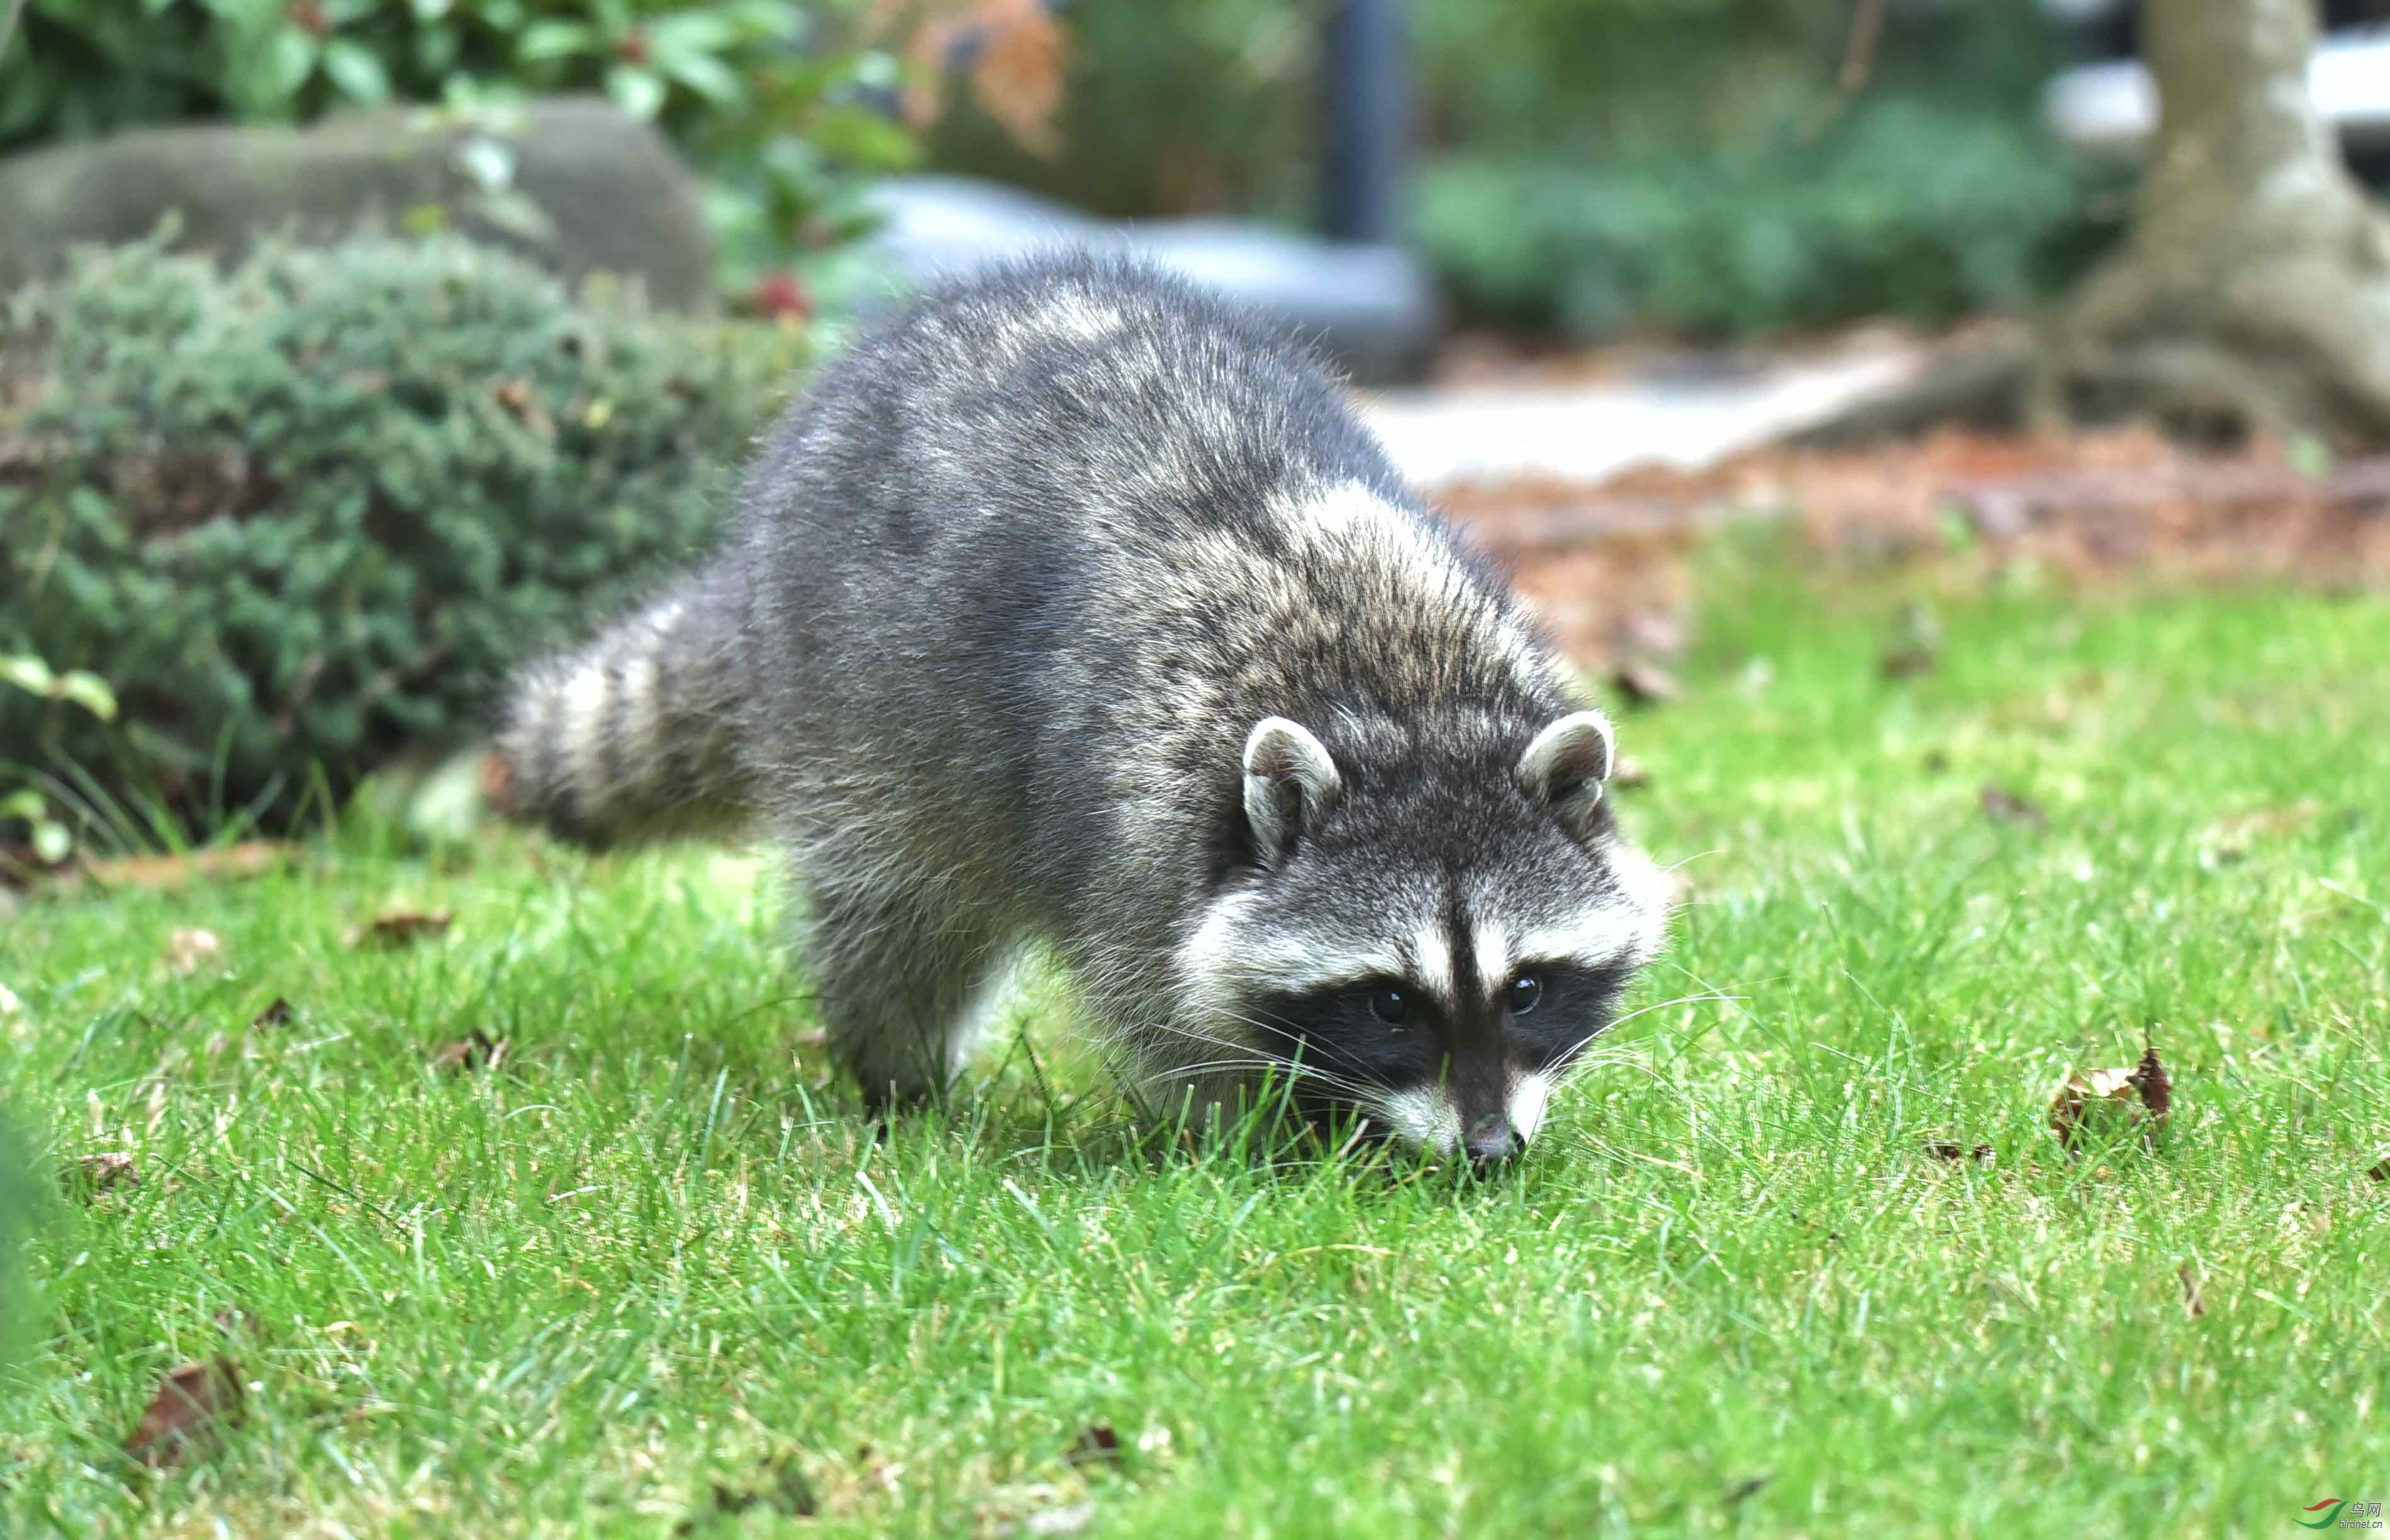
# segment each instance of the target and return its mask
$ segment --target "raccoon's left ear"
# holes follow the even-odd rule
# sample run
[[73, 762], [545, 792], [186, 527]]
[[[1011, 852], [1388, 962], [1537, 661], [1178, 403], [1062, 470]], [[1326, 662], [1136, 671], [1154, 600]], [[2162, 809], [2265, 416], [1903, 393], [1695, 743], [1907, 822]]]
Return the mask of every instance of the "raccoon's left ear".
[[1341, 777], [1333, 761], [1317, 737], [1300, 724], [1282, 716], [1266, 717], [1252, 729], [1243, 751], [1243, 802], [1256, 853], [1265, 865], [1275, 866], [1284, 859], [1299, 839], [1313, 829], [1342, 793]]
[[1563, 716], [1542, 730], [1524, 751], [1518, 769], [1521, 784], [1532, 798], [1550, 807], [1572, 831], [1584, 838], [1595, 832], [1604, 787], [1613, 768], [1614, 744], [1612, 725], [1602, 713], [1588, 709]]

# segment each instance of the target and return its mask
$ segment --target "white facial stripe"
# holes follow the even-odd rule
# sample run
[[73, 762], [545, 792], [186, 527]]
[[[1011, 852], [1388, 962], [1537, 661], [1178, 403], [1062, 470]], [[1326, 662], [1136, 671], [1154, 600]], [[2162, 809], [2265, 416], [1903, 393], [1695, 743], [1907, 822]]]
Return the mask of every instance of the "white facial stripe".
[[1429, 925], [1420, 928], [1413, 939], [1416, 980], [1420, 985], [1449, 1006], [1457, 1001], [1450, 948], [1440, 926]]
[[1552, 1078], [1542, 1073], [1527, 1072], [1520, 1075], [1513, 1084], [1508, 1100], [1508, 1115], [1512, 1127], [1522, 1141], [1532, 1139], [1544, 1119], [1552, 1088]]
[[1408, 1146], [1431, 1150], [1440, 1154], [1449, 1153], [1458, 1147], [1460, 1136], [1459, 1113], [1441, 1090], [1420, 1089], [1389, 1094], [1372, 1113], [1373, 1119], [1382, 1122], [1397, 1140]]
[[1520, 961], [1563, 961], [1593, 971], [1647, 960], [1656, 936], [1652, 918], [1638, 907], [1614, 905], [1587, 912], [1573, 924], [1533, 928], [1519, 939], [1517, 953]]
[[1182, 980], [1198, 988], [1229, 978], [1247, 980], [1291, 993], [1303, 993], [1383, 978], [1403, 978], [1410, 971], [1406, 957], [1380, 943], [1341, 950], [1323, 939], [1291, 940], [1249, 935], [1242, 930], [1253, 902], [1248, 894], [1234, 894], [1214, 904], [1177, 955]]
[[1199, 985], [1216, 979], [1227, 970], [1237, 950], [1237, 934], [1249, 906], [1248, 895], [1238, 893], [1219, 900], [1207, 910], [1200, 925], [1181, 946], [1178, 958], [1182, 978], [1191, 985]]
[[1505, 987], [1509, 981], [1512, 959], [1506, 932], [1499, 922], [1490, 919], [1473, 920], [1474, 930], [1472, 953], [1478, 984], [1481, 991], [1490, 995]]

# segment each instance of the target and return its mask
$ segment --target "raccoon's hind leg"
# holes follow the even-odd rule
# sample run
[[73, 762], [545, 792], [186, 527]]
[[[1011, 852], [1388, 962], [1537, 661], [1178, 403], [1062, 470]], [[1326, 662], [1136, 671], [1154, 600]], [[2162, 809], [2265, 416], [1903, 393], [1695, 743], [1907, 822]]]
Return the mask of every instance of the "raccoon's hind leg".
[[934, 1101], [944, 1094], [999, 999], [1014, 956], [1013, 940], [922, 883], [892, 881], [886, 867], [842, 870], [826, 862], [817, 847], [802, 861], [800, 876], [811, 902], [803, 953], [832, 1050], [854, 1076], [874, 1114]]

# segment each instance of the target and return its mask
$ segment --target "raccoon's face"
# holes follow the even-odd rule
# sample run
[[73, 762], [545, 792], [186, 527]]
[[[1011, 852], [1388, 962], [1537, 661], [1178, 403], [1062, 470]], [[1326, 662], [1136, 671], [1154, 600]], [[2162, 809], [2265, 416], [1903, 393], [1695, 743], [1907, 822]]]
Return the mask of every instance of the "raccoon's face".
[[1388, 725], [1342, 734], [1335, 753], [1302, 725], [1273, 717], [1253, 727], [1244, 751], [1244, 860], [1231, 870], [1179, 961], [1195, 1008], [1212, 1027], [1292, 1066], [1297, 1097], [1317, 1115], [1361, 1115], [1372, 1132], [1422, 1149], [1492, 1163], [1520, 1151], [1539, 1128], [1553, 1087], [1610, 1019], [1631, 976], [1657, 949], [1665, 922], [1664, 885], [1651, 863], [1619, 838], [1601, 795], [1613, 755], [1609, 723], [1590, 711], [1561, 717], [1529, 738], [1487, 723], [1408, 735]]

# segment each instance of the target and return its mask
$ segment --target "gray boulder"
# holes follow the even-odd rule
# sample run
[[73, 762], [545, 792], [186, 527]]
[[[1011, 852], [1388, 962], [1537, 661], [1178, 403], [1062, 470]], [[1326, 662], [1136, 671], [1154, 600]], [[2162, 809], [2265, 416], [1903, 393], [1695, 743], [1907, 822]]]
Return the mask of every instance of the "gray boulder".
[[335, 239], [368, 224], [402, 229], [433, 219], [473, 237], [509, 248], [572, 281], [600, 272], [640, 280], [651, 303], [668, 310], [705, 310], [714, 302], [715, 259], [696, 182], [653, 126], [629, 117], [600, 97], [559, 97], [462, 122], [405, 108], [341, 115], [307, 129], [200, 125], [135, 131], [0, 159], [0, 291], [50, 272], [75, 245], [122, 243], [149, 236], [170, 213], [178, 219], [176, 245], [236, 260], [260, 238], [289, 233], [307, 241]]
[[1144, 255], [1311, 342], [1364, 384], [1415, 378], [1432, 351], [1444, 319], [1433, 286], [1411, 252], [1388, 244], [1336, 242], [1262, 225], [1215, 218], [1109, 223], [1018, 189], [963, 178], [915, 176], [888, 179], [871, 189], [867, 203], [879, 221], [864, 254], [881, 277], [879, 293], [859, 297], [867, 307], [942, 275], [964, 273], [994, 261], [1064, 243], [1106, 246]]

